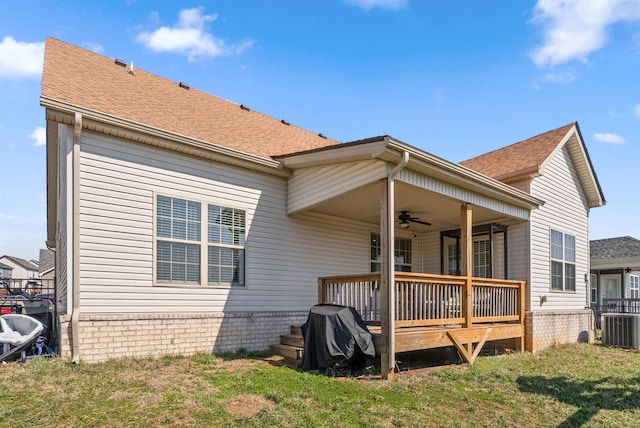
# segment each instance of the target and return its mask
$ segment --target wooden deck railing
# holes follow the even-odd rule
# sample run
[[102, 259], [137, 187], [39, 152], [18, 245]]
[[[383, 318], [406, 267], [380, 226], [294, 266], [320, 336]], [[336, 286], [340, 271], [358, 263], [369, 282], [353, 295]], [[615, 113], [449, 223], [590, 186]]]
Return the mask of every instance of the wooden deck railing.
[[[415, 273], [395, 272], [396, 300], [395, 320], [396, 327], [419, 326], [453, 325], [465, 323], [466, 315], [464, 296], [466, 295], [466, 277]], [[507, 322], [511, 321], [523, 323], [524, 318], [524, 282], [483, 278], [473, 278], [471, 285], [471, 323]], [[381, 296], [380, 285], [380, 273], [360, 275], [319, 278], [319, 302], [336, 304], [354, 307], [360, 314], [365, 322], [375, 323], [380, 321]]]

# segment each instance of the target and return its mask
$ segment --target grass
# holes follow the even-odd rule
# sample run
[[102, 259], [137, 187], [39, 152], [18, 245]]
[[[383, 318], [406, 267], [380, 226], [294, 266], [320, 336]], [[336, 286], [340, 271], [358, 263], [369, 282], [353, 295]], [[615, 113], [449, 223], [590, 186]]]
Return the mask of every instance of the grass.
[[426, 368], [398, 373], [394, 382], [386, 382], [375, 376], [356, 378], [330, 378], [314, 372], [304, 372], [283, 364], [274, 357], [244, 354], [220, 356], [167, 357], [156, 359], [120, 360], [97, 364], [72, 364], [61, 359], [37, 359], [0, 366], [0, 426], [146, 427], [150, 426], [293, 427], [500, 427], [640, 426], [640, 352], [580, 344], [553, 347], [539, 355], [515, 354], [479, 358], [474, 366], [458, 365]]

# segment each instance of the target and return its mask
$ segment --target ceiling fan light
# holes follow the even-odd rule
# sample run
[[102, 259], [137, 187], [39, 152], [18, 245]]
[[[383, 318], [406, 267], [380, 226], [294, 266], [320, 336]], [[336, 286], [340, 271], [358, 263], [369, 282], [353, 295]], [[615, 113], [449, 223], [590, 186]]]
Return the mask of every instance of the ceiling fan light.
[[399, 224], [401, 228], [405, 229], [409, 228], [410, 225], [409, 222], [402, 222]]

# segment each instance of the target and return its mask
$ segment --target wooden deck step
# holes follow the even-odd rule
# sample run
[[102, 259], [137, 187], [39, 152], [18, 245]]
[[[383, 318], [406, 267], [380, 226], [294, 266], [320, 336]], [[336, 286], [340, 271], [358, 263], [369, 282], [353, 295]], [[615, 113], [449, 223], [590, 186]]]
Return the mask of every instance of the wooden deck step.
[[269, 346], [272, 352], [278, 355], [296, 360], [301, 360], [303, 356], [304, 339], [302, 335], [300, 326], [291, 325], [290, 330], [290, 334], [285, 334], [280, 336], [280, 343]]
[[295, 346], [288, 345], [282, 344], [275, 344], [270, 346], [271, 351], [278, 355], [296, 360], [302, 359], [303, 353], [303, 349], [299, 347]]
[[286, 334], [288, 335], [281, 335], [280, 338], [280, 344], [292, 346], [302, 348], [304, 347], [304, 340], [302, 336], [300, 335], [290, 334]]

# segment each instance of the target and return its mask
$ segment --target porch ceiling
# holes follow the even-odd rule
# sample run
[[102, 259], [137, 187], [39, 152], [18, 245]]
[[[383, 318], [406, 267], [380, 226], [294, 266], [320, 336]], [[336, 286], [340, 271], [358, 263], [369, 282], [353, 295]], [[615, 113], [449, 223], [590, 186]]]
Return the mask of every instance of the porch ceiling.
[[[461, 201], [409, 184], [397, 181], [395, 188], [395, 218], [403, 210], [408, 211], [412, 216], [433, 224], [429, 226], [413, 222], [410, 225], [409, 231], [424, 232], [455, 229], [460, 227], [460, 213]], [[375, 182], [341, 194], [314, 206], [312, 211], [375, 224], [380, 222], [381, 186], [380, 182]], [[518, 220], [479, 206], [473, 206], [473, 224], [494, 223], [513, 223]]]

